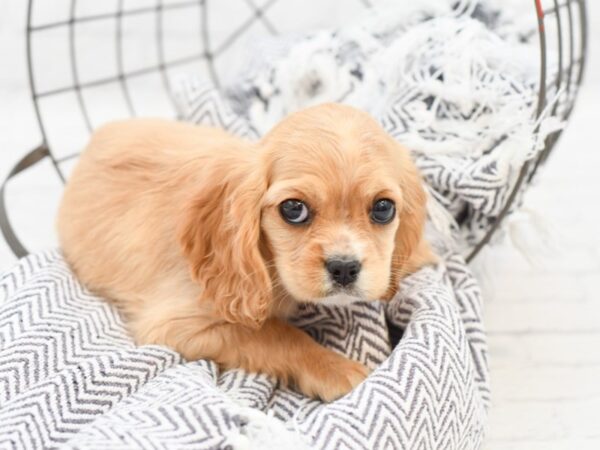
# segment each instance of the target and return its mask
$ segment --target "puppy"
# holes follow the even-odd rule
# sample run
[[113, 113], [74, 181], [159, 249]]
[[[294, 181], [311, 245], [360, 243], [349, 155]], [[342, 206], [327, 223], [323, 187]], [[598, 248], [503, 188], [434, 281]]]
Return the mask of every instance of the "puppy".
[[163, 120], [130, 120], [108, 124], [95, 133], [66, 186], [58, 217], [58, 233], [63, 252], [76, 274], [90, 289], [118, 303], [136, 343], [168, 345], [189, 360], [207, 358], [216, 361], [223, 369], [236, 368], [268, 374], [308, 395], [328, 402], [349, 392], [369, 374], [366, 367], [317, 344], [307, 334], [285, 322], [299, 302], [345, 305], [356, 300], [390, 299], [397, 290], [400, 278], [435, 259], [423, 237], [426, 198], [419, 175], [407, 152], [367, 114], [347, 106], [328, 104], [293, 113], [257, 143], [247, 142], [219, 130]]

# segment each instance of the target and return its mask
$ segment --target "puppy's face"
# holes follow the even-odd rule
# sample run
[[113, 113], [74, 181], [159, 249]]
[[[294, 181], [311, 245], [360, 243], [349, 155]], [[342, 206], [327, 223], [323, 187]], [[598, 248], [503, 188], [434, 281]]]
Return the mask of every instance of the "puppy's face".
[[[398, 278], [401, 268], [397, 262], [407, 259], [412, 248], [401, 248], [404, 234], [412, 241], [419, 241], [421, 233], [424, 199], [418, 176], [405, 150], [398, 145], [368, 116], [351, 108], [325, 105], [294, 114], [273, 130], [263, 141], [271, 167], [267, 190], [263, 200], [261, 224], [281, 285], [295, 300], [339, 304], [357, 300], [382, 298]], [[410, 220], [417, 213], [418, 221]], [[409, 242], [414, 247], [418, 242]]]

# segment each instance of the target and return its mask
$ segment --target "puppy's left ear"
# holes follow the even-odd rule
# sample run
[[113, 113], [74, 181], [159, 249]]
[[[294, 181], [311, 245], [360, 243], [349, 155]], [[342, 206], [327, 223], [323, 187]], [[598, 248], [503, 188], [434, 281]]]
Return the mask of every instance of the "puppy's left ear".
[[186, 207], [178, 231], [179, 242], [188, 261], [192, 276], [202, 287], [202, 301], [211, 301], [217, 314], [228, 322], [241, 324], [258, 329], [269, 315], [272, 296], [271, 280], [260, 249], [261, 229], [260, 225], [262, 200], [267, 184], [266, 175], [259, 162], [242, 153], [217, 159], [203, 174], [203, 178]]
[[402, 278], [416, 271], [423, 266], [438, 261], [424, 237], [424, 231], [427, 214], [426, 205], [427, 198], [422, 178], [411, 158], [407, 149], [395, 143], [395, 150], [399, 159], [399, 172], [398, 177], [403, 198], [399, 214], [400, 221], [395, 240], [395, 247], [392, 260], [392, 274], [390, 286], [385, 298], [391, 298], [395, 293]]

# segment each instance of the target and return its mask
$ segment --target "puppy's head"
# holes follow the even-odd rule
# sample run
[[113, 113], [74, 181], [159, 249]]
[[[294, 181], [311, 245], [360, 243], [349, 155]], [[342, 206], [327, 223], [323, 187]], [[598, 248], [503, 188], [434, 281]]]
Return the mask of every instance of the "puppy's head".
[[425, 197], [420, 178], [406, 150], [399, 145], [367, 114], [347, 106], [328, 104], [303, 110], [288, 117], [277, 126], [246, 156], [228, 161], [226, 157], [191, 207], [181, 240], [195, 272], [211, 298], [219, 301], [221, 313], [229, 320], [258, 326], [269, 314], [274, 281], [297, 301], [338, 303], [391, 297], [400, 278], [432, 258], [422, 238], [425, 215]]
[[262, 226], [273, 254], [273, 260], [282, 284], [296, 300], [331, 303], [346, 303], [353, 300], [370, 300], [390, 296], [401, 277], [420, 263], [414, 259], [429, 257], [428, 250], [422, 240], [425, 212], [425, 197], [420, 178], [406, 150], [399, 145], [367, 114], [347, 106], [328, 104], [301, 111], [287, 118], [265, 137], [263, 144], [271, 163], [269, 185], [263, 200]]

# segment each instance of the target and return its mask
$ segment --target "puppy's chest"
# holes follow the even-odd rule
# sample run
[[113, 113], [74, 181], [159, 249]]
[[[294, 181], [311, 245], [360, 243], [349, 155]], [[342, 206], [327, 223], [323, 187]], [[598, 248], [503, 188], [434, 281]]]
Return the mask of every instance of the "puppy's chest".
[[286, 295], [276, 296], [276, 301], [273, 303], [271, 316], [283, 319], [287, 319], [295, 314], [298, 308], [298, 303]]

